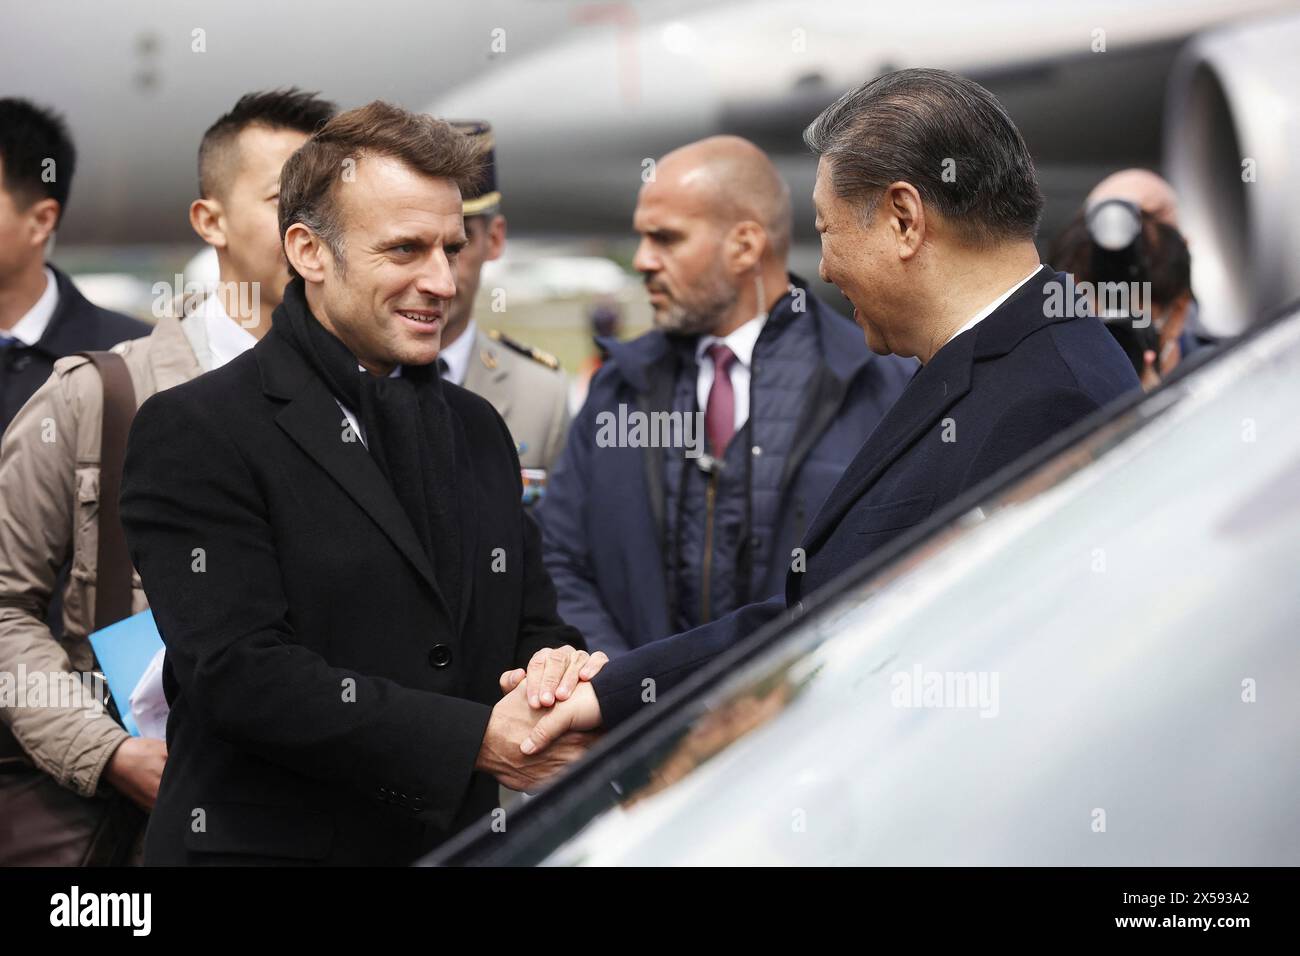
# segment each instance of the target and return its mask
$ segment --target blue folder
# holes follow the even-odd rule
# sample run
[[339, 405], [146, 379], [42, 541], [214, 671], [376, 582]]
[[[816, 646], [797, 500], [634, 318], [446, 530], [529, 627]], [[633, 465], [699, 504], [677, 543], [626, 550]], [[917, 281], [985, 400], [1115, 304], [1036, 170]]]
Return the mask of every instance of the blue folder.
[[100, 666], [107, 679], [109, 689], [115, 699], [125, 727], [132, 736], [139, 736], [140, 732], [130, 714], [129, 697], [156, 653], [164, 646], [151, 611], [146, 610], [90, 634], [89, 638]]

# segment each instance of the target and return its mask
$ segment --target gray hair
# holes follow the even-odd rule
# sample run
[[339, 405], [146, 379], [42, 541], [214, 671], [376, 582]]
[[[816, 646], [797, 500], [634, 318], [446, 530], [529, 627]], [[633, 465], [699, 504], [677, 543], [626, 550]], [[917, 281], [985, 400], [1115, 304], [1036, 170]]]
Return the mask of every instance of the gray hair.
[[804, 141], [814, 152], [830, 160], [831, 182], [837, 197], [862, 204], [864, 217], [872, 215], [885, 187], [902, 180], [914, 186], [923, 201], [952, 223], [964, 240], [979, 245], [1035, 237], [1043, 203], [1031, 156], [1017, 128], [996, 98], [980, 84], [945, 70], [909, 69], [885, 74], [847, 93], [823, 111], [804, 132]]

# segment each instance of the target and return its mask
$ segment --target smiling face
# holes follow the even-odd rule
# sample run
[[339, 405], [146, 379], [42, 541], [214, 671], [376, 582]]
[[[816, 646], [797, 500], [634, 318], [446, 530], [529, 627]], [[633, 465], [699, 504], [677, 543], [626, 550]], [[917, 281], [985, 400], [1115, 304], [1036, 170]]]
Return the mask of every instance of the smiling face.
[[642, 186], [632, 225], [642, 237], [632, 264], [642, 275], [652, 303], [654, 326], [670, 334], [688, 336], [712, 331], [735, 304], [738, 294], [734, 278], [724, 262], [724, 239], [727, 232], [705, 195], [704, 182], [694, 182], [691, 172], [679, 177], [667, 161], [660, 166], [657, 179]]
[[836, 195], [833, 187], [830, 161], [824, 156], [819, 162], [813, 196], [817, 228], [821, 241], [820, 278], [838, 288], [854, 307], [853, 320], [863, 329], [867, 345], [877, 354], [891, 354], [889, 319], [897, 313], [889, 304], [894, 298], [893, 291], [898, 280], [898, 256], [892, 253], [892, 242], [887, 219], [879, 206], [865, 223], [861, 205], [849, 203]]
[[373, 374], [386, 375], [397, 365], [426, 365], [436, 360], [441, 346], [441, 336], [456, 289], [454, 270], [456, 256], [466, 243], [459, 187], [450, 180], [424, 176], [398, 160], [383, 156], [363, 158], [356, 166], [354, 180], [335, 184], [342, 258], [337, 262], [327, 245], [297, 222], [286, 233], [286, 246], [306, 284], [313, 313]]

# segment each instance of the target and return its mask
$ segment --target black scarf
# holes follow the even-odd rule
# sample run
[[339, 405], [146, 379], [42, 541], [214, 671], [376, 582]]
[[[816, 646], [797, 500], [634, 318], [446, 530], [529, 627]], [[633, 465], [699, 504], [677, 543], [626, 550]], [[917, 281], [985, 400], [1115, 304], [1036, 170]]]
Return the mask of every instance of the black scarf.
[[272, 319], [274, 329], [285, 336], [323, 380], [332, 394], [358, 417], [367, 448], [404, 509], [429, 560], [456, 626], [461, 582], [461, 542], [452, 420], [435, 366], [402, 366], [400, 377], [378, 377], [360, 369], [356, 357], [313, 316], [306, 302], [303, 279], [291, 280]]

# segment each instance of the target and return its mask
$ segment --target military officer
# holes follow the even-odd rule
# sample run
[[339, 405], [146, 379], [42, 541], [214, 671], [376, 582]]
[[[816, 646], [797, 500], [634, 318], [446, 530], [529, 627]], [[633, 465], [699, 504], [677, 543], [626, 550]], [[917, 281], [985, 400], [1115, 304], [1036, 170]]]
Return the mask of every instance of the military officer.
[[500, 211], [501, 194], [497, 186], [491, 127], [482, 121], [452, 124], [481, 141], [487, 154], [486, 171], [478, 189], [464, 192], [463, 207], [467, 243], [454, 264], [457, 289], [442, 336], [439, 366], [444, 377], [488, 399], [503, 417], [515, 442], [524, 474], [526, 500], [544, 488], [545, 473], [559, 457], [568, 430], [567, 383], [555, 357], [516, 341], [495, 330], [483, 331], [472, 316], [483, 263], [501, 256], [504, 246], [507, 222]]

